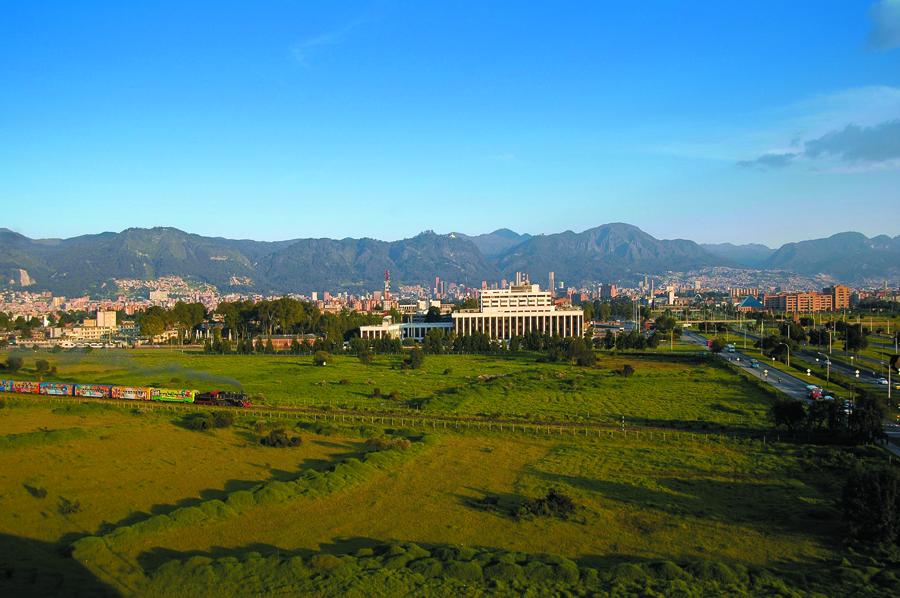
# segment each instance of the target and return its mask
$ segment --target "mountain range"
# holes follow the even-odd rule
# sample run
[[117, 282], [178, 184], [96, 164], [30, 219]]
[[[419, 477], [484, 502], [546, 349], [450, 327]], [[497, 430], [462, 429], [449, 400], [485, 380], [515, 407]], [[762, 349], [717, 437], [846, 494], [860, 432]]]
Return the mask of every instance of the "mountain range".
[[596, 281], [632, 281], [644, 275], [716, 266], [786, 271], [806, 275], [825, 275], [848, 283], [896, 278], [900, 273], [900, 237], [879, 236], [871, 238], [856, 232], [839, 233], [828, 238], [789, 243], [776, 250], [762, 245], [702, 245], [683, 239], [659, 240], [632, 225], [614, 222], [583, 231], [531, 236], [504, 229], [481, 235], [422, 233], [414, 237], [391, 242], [372, 239], [301, 239], [273, 242], [206, 237], [171, 228], [131, 229], [63, 239], [32, 239], [7, 229], [0, 229], [0, 283], [9, 288], [31, 283], [29, 288], [70, 295], [96, 291], [112, 279], [131, 278], [149, 279], [170, 274], [213, 284], [224, 290], [252, 290], [265, 293], [379, 289], [388, 269], [395, 284], [431, 284], [435, 277], [479, 287], [482, 280], [511, 279], [517, 271], [527, 272], [536, 280], [544, 280], [549, 271], [555, 272], [556, 280], [572, 284]]

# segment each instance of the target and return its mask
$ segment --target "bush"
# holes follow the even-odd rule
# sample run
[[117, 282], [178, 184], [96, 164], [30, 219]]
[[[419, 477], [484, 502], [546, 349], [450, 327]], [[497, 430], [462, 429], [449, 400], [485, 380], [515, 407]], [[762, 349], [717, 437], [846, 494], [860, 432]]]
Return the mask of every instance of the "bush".
[[381, 389], [378, 387], [374, 387], [372, 393], [373, 398], [380, 398], [382, 395]]
[[313, 364], [316, 366], [325, 366], [332, 359], [330, 354], [324, 351], [316, 351], [313, 357]]
[[377, 452], [389, 450], [408, 450], [411, 446], [411, 441], [405, 438], [390, 438], [383, 436], [370, 438], [366, 442], [366, 447], [368, 452]]
[[216, 428], [221, 428], [230, 427], [234, 422], [234, 416], [231, 412], [220, 411], [215, 414], [214, 419], [214, 424]]
[[573, 500], [569, 497], [559, 492], [554, 489], [550, 489], [546, 496], [534, 499], [525, 500], [517, 509], [515, 515], [519, 518], [524, 518], [533, 516], [552, 517], [557, 517], [562, 519], [566, 519], [574, 513], [577, 507]]
[[468, 561], [452, 561], [445, 564], [445, 575], [463, 581], [482, 581], [482, 572], [481, 568], [476, 562]]
[[186, 424], [189, 429], [202, 431], [212, 429], [216, 424], [214, 414], [207, 412], [203, 412], [201, 413], [196, 413], [189, 415], [186, 421]]
[[44, 374], [50, 371], [50, 364], [47, 360], [43, 359], [38, 359], [35, 363], [35, 369], [38, 374]]
[[268, 435], [261, 438], [260, 443], [265, 446], [281, 448], [298, 446], [301, 442], [301, 438], [296, 436], [290, 437], [284, 429], [277, 429], [271, 431]]
[[878, 544], [900, 544], [900, 472], [889, 465], [869, 468], [857, 467], [851, 472], [843, 491], [842, 505], [845, 519], [848, 525], [850, 535], [853, 539]]
[[47, 495], [47, 491], [44, 487], [32, 486], [25, 483], [24, 487], [31, 496], [35, 498], [45, 498]]
[[627, 378], [633, 375], [635, 371], [634, 367], [629, 364], [625, 364], [622, 369], [621, 372], [622, 375]]
[[77, 513], [81, 511], [81, 506], [79, 500], [72, 501], [60, 496], [58, 510], [60, 514], [65, 515], [73, 514]]
[[401, 396], [399, 392], [395, 390], [389, 394], [389, 399], [393, 401], [399, 401], [401, 400]]
[[6, 369], [12, 372], [16, 372], [20, 370], [24, 365], [24, 361], [22, 357], [16, 356], [9, 356], [6, 361]]
[[404, 360], [402, 366], [403, 368], [418, 369], [424, 364], [424, 354], [420, 349], [414, 348]]

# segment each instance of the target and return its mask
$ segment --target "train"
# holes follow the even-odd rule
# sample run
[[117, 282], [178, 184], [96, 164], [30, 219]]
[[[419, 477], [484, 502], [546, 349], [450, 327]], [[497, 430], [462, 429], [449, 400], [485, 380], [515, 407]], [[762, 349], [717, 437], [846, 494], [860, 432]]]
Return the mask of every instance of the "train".
[[0, 392], [43, 395], [50, 396], [68, 396], [86, 398], [100, 398], [141, 401], [153, 401], [179, 403], [194, 403], [203, 405], [247, 408], [253, 406], [246, 395], [241, 392], [216, 390], [202, 393], [192, 389], [172, 389], [152, 387], [107, 385], [103, 384], [82, 384], [67, 382], [47, 382], [0, 380]]

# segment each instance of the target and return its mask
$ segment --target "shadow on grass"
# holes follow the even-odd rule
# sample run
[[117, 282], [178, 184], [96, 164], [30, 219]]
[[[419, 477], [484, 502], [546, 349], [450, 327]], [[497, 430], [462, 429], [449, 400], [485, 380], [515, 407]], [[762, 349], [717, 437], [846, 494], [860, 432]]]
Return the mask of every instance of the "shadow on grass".
[[691, 479], [669, 477], [655, 478], [655, 483], [662, 489], [658, 490], [622, 483], [583, 477], [532, 471], [532, 474], [558, 488], [567, 486], [619, 502], [634, 505], [644, 509], [654, 509], [679, 517], [694, 517], [729, 524], [753, 526], [764, 532], [785, 532], [829, 538], [836, 538], [841, 527], [840, 516], [835, 508], [823, 505], [813, 505], [802, 502], [797, 487], [789, 484], [754, 483], [752, 475], [741, 476], [747, 481], [728, 481], [699, 477]]
[[64, 554], [58, 545], [6, 534], [0, 534], [0, 595], [12, 597], [28, 596], [103, 597], [120, 595], [117, 591], [98, 579], [78, 562]]
[[[167, 515], [180, 508], [197, 506], [211, 500], [226, 500], [231, 493], [242, 490], [250, 490], [271, 480], [286, 481], [292, 481], [300, 477], [304, 472], [309, 470], [324, 471], [329, 470], [339, 463], [351, 457], [358, 457], [362, 454], [358, 450], [345, 453], [338, 454], [329, 459], [310, 458], [303, 460], [295, 471], [284, 470], [258, 465], [268, 470], [270, 476], [266, 479], [246, 480], [235, 479], [227, 481], [222, 488], [213, 488], [200, 491], [199, 496], [185, 498], [173, 503], [163, 503], [154, 505], [147, 511], [135, 511], [124, 518], [114, 523], [106, 522], [100, 525], [94, 535], [102, 535], [120, 527], [132, 525], [155, 515]], [[85, 535], [78, 532], [64, 536], [65, 544], [70, 544]]]

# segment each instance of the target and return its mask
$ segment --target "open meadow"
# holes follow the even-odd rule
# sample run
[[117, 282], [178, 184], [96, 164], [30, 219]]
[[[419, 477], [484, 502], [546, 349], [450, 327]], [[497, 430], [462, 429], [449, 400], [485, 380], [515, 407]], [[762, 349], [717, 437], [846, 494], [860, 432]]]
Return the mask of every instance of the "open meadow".
[[[142, 351], [121, 356], [53, 354], [59, 378], [111, 382], [224, 384], [227, 371], [248, 391], [284, 405], [328, 405], [333, 420], [303, 414], [233, 410], [234, 422], [200, 431], [189, 425], [199, 409], [5, 396], [0, 411], [0, 506], [0, 586], [18, 595], [77, 595], [76, 584], [85, 595], [220, 596], [252, 594], [433, 595], [586, 593], [695, 594], [802, 594], [841, 590], [874, 595], [900, 590], [890, 561], [846, 550], [839, 503], [845, 472], [852, 462], [882, 459], [879, 448], [834, 448], [715, 432], [718, 427], [682, 429], [684, 422], [713, 422], [726, 428], [764, 429], [771, 396], [729, 369], [688, 356], [602, 356], [596, 369], [538, 362], [532, 357], [427, 356], [421, 371], [393, 368], [398, 358], [380, 357], [369, 367], [350, 357], [337, 358], [326, 367], [314, 367], [309, 357], [266, 356], [228, 357]], [[373, 385], [406, 393], [426, 412], [464, 415], [486, 413], [570, 422], [615, 421], [617, 413], [627, 412], [627, 430], [597, 427], [573, 434], [531, 429], [395, 428], [370, 420], [340, 421], [341, 408], [371, 406]], [[535, 514], [534, 502], [557, 493], [572, 501], [565, 513]], [[259, 440], [280, 428], [301, 440], [296, 446], [264, 447]], [[616, 373], [627, 361], [636, 371], [630, 377]], [[650, 422], [652, 427], [632, 428], [631, 419]], [[21, 374], [30, 374], [31, 354]]]
[[[317, 367], [310, 356], [274, 355], [238, 355], [224, 356], [172, 350], [121, 350], [84, 353], [24, 353], [25, 367], [17, 376], [35, 379], [34, 365], [38, 359], [45, 359], [58, 369], [48, 380], [195, 388], [203, 391], [215, 388], [242, 388], [259, 405], [404, 412], [413, 409], [424, 413], [511, 418], [526, 421], [572, 421], [619, 425], [623, 416], [628, 423], [665, 426], [722, 426], [752, 429], [764, 426], [770, 395], [701, 354], [602, 354], [595, 368], [576, 368], [564, 363], [540, 363], [536, 354], [490, 356], [468, 355], [428, 355], [419, 370], [401, 369], [401, 356], [379, 355], [367, 366], [352, 356], [333, 356], [326, 366]], [[620, 373], [627, 364], [635, 371], [628, 378]]]

